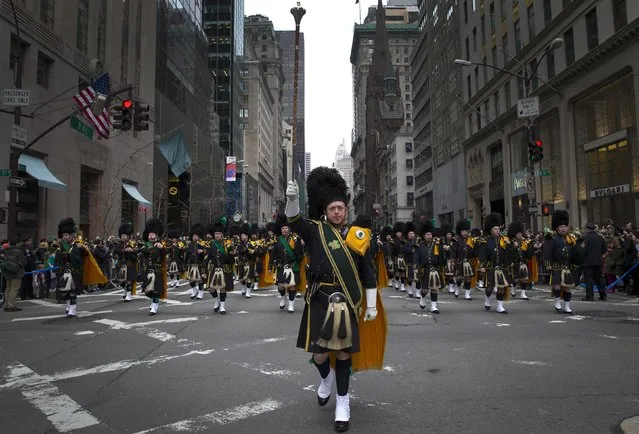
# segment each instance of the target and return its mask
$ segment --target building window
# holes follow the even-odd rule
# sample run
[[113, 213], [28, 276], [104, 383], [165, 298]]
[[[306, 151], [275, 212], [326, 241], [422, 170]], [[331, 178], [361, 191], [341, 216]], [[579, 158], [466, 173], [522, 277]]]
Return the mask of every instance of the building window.
[[496, 46], [493, 46], [492, 49], [492, 64], [495, 66], [500, 66], [498, 65], [497, 54], [497, 50]]
[[599, 43], [598, 38], [598, 34], [597, 11], [594, 7], [590, 12], [586, 14], [585, 19], [586, 23], [587, 39], [588, 50], [593, 50]]
[[486, 100], [484, 104], [484, 111], [486, 118], [490, 119], [489, 102], [489, 100]]
[[88, 0], [78, 0], [77, 17], [76, 42], [76, 48], [82, 53], [86, 55], [87, 53], [88, 38], [89, 2]]
[[472, 114], [469, 114], [468, 116], [468, 120], [469, 132], [471, 136], [473, 133], [473, 127]]
[[463, 4], [464, 16], [464, 22], [467, 23], [468, 21], [468, 9], [467, 0], [465, 0]]
[[495, 15], [495, 7], [494, 2], [491, 2], [489, 7], [490, 15], [490, 27], [491, 33], [494, 33], [496, 28]]
[[[518, 98], [520, 99], [525, 98], [525, 84], [523, 79], [521, 78], [517, 78], [517, 83], [518, 89], [517, 87], [518, 93]], [[521, 77], [523, 76], [523, 71], [521, 71], [517, 74]]]
[[408, 111], [405, 115], [405, 119], [407, 120], [411, 120], [412, 119], [410, 111], [409, 113]]
[[616, 33], [618, 31], [627, 24], [627, 19], [626, 0], [613, 0], [613, 11], [614, 29]]
[[406, 179], [406, 185], [408, 186], [412, 186], [414, 182], [414, 177], [412, 176], [407, 176]]
[[564, 40], [564, 44], [566, 59], [566, 65], [569, 66], [575, 62], [575, 54], [574, 39], [573, 30], [572, 28], [565, 32], [563, 36]]
[[527, 12], [528, 23], [529, 37], [529, 42], [530, 40], [531, 42], [535, 35], [535, 18], [534, 7], [534, 3], [533, 3], [528, 7]]
[[[475, 27], [474, 26], [472, 31], [473, 43], [473, 52], [476, 52], [477, 50], [477, 28]], [[467, 58], [470, 59], [470, 57]]]
[[502, 38], [502, 50], [504, 54], [504, 66], [507, 62], [508, 46], [508, 35], [506, 34], [504, 34]]
[[545, 26], [549, 26], [547, 25], [552, 21], [552, 17], [551, 0], [544, 0], [543, 4], [544, 14], [544, 20]]
[[409, 153], [413, 151], [413, 143], [411, 142], [406, 142], [405, 145], [405, 152]]
[[486, 30], [485, 19], [485, 15], [482, 15], [480, 21], [480, 28], [481, 34], [482, 44], [485, 44], [486, 42]]
[[500, 98], [499, 91], [496, 91], [493, 96], [494, 97], [495, 117], [499, 117], [500, 115]]
[[468, 95], [468, 99], [471, 99], [472, 95], [471, 78], [469, 74], [467, 77], [467, 83]]
[[483, 67], [483, 73], [484, 83], [485, 85], [488, 81], [488, 64], [487, 57], [485, 57], [482, 59]]
[[409, 57], [404, 57], [404, 63], [406, 64], [410, 63]]
[[520, 21], [518, 21], [514, 23], [514, 27], [515, 47], [515, 54], [518, 55], [520, 54], [522, 46], [521, 45], [521, 38]]
[[405, 85], [405, 90], [406, 92], [410, 92], [410, 85], [408, 84]]
[[477, 67], [476, 66], [474, 72], [474, 77], [476, 93], [477, 91], [478, 93], [480, 88], [479, 83], [479, 68]]
[[470, 48], [469, 39], [468, 36], [465, 40], [466, 58], [466, 59], [470, 59]]
[[[9, 66], [11, 70], [14, 70], [16, 66], [18, 58], [18, 54], [17, 49], [18, 45], [17, 40], [17, 36], [12, 33], [10, 40], [10, 61]], [[24, 68], [24, 61], [27, 49], [29, 48], [29, 44], [28, 44], [21, 38], [20, 50], [21, 52], [21, 64]]]
[[406, 198], [407, 196], [407, 206], [409, 207], [413, 207], [414, 205], [414, 193], [410, 192], [408, 192]]
[[481, 107], [479, 106], [477, 106], [476, 112], [476, 116], [477, 126], [478, 130], [482, 128], [482, 124]]
[[101, 0], [98, 19], [97, 36], [97, 55], [100, 60], [104, 61], [105, 57], [106, 49], [106, 33], [107, 11], [107, 0]]
[[497, 180], [503, 178], [503, 156], [502, 152], [501, 145], [492, 148], [490, 152], [491, 160], [491, 180]]
[[408, 169], [412, 169], [413, 167], [413, 159], [406, 159], [406, 163], [405, 161], [406, 167]]
[[510, 82], [507, 82], [505, 85], [504, 89], [505, 91], [505, 110], [508, 110], [511, 106], [511, 95]]
[[50, 71], [53, 61], [48, 57], [41, 52], [38, 52], [37, 67], [37, 74], [36, 81], [38, 85], [44, 88], [48, 88], [49, 83]]
[[46, 25], [52, 29], [54, 25], [55, 5], [55, 0], [40, 0], [40, 20]]
[[553, 78], [555, 75], [555, 67], [554, 50], [548, 50], [546, 60], [547, 66], [546, 66], [548, 78], [549, 79]]

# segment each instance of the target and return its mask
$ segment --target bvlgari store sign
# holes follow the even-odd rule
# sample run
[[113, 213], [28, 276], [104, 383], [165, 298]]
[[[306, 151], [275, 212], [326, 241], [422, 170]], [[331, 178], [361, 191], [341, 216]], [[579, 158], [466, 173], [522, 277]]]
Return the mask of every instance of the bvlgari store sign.
[[523, 169], [512, 174], [512, 196], [514, 197], [526, 194], [527, 192], [527, 173]]
[[630, 184], [623, 184], [621, 185], [601, 188], [595, 189], [590, 191], [590, 199], [598, 198], [626, 193], [630, 192]]

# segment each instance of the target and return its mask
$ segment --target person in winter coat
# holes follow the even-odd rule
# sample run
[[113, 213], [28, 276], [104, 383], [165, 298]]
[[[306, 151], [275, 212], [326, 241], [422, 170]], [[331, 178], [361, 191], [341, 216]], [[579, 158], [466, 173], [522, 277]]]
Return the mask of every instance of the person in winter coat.
[[25, 274], [25, 267], [27, 264], [27, 259], [23, 251], [18, 245], [18, 238], [12, 239], [8, 248], [4, 252], [5, 257], [2, 266], [2, 273], [7, 281], [7, 285], [5, 293], [4, 311], [11, 312], [21, 311], [22, 309], [15, 306], [17, 295], [20, 289], [22, 280]]

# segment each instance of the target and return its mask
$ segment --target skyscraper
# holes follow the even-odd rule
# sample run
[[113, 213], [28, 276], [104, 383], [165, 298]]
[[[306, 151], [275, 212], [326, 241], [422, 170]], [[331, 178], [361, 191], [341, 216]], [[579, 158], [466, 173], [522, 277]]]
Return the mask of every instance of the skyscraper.
[[305, 178], [306, 180], [309, 174], [310, 174], [311, 168], [311, 153], [309, 152], [305, 152]]
[[243, 55], [244, 49], [243, 37], [244, 33], [244, 0], [204, 0], [203, 13], [203, 27], [208, 40], [208, 54], [209, 68], [213, 74], [215, 82], [214, 95], [214, 108], [219, 117], [220, 127], [220, 146], [230, 155], [234, 155], [241, 160], [243, 151], [242, 134], [239, 124], [239, 111], [242, 101], [242, 96], [239, 84], [239, 61]]
[[[292, 124], [293, 114], [293, 93], [294, 71], [295, 37], [295, 31], [277, 31], [282, 58], [282, 68], [285, 80], [284, 82], [282, 98], [282, 114], [284, 119], [287, 123]], [[299, 68], [299, 74], [298, 79], [299, 87], [298, 91], [297, 140], [296, 145], [293, 150], [294, 156], [294, 171], [298, 166], [302, 174], [307, 174], [310, 169], [305, 165], [305, 135], [304, 120], [305, 116], [304, 103], [305, 85], [304, 62], [304, 34], [300, 33]]]

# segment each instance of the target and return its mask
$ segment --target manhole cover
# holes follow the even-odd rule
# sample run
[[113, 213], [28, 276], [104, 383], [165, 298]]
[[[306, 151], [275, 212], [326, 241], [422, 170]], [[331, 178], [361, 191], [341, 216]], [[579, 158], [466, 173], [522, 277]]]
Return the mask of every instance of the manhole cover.
[[596, 310], [592, 311], [579, 311], [578, 314], [580, 315], [598, 318], [620, 318], [629, 316], [624, 312], [605, 310]]

